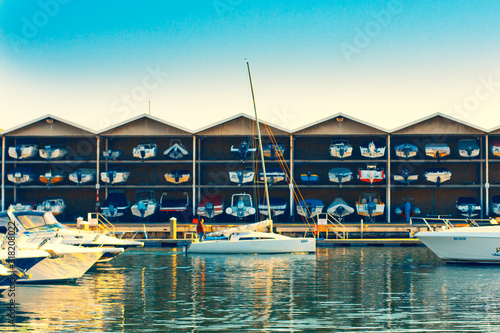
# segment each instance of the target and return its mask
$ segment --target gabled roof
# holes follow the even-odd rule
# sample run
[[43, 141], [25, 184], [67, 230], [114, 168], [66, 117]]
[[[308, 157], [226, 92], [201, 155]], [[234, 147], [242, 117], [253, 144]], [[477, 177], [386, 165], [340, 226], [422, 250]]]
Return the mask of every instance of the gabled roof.
[[[198, 136], [248, 136], [257, 135], [257, 129], [255, 126], [255, 119], [245, 114], [241, 113], [234, 116], [203, 128], [194, 133]], [[269, 125], [259, 119], [260, 129], [263, 136], [267, 135], [266, 126], [271, 130], [273, 135], [278, 136], [289, 135], [289, 131], [273, 126]]]
[[470, 135], [483, 134], [487, 131], [483, 129], [463, 121], [441, 113], [436, 113], [417, 120], [409, 124], [404, 125], [390, 131], [391, 134], [398, 135]]
[[147, 114], [142, 114], [133, 118], [111, 126], [99, 132], [99, 135], [108, 136], [192, 136], [192, 134], [189, 130], [182, 128], [160, 119]]
[[297, 135], [383, 135], [388, 134], [386, 130], [371, 124], [366, 123], [351, 116], [348, 116], [342, 113], [338, 113], [323, 119], [295, 130], [292, 134]]
[[15, 136], [19, 137], [23, 136], [44, 137], [72, 137], [95, 136], [96, 132], [53, 115], [48, 114], [34, 120], [7, 130], [1, 133], [5, 136]]
[[490, 134], [495, 135], [500, 134], [500, 126], [499, 126], [492, 128], [487, 131], [489, 135]]

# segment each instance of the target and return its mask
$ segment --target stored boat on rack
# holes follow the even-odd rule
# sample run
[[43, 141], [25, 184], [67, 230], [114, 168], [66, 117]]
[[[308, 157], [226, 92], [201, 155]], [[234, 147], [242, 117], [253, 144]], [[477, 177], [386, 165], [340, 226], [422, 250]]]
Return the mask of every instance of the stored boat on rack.
[[154, 216], [158, 208], [158, 203], [155, 197], [155, 194], [153, 190], [139, 190], [136, 194], [136, 200], [135, 204], [131, 206], [131, 211], [134, 216], [140, 219], [148, 218]]
[[180, 213], [185, 212], [188, 210], [190, 202], [189, 201], [189, 196], [187, 192], [182, 192], [183, 196], [181, 199], [178, 194], [176, 197], [174, 194], [176, 192], [172, 192], [170, 198], [167, 192], [163, 192], [160, 199], [160, 206], [159, 211], [164, 214], [171, 213]]
[[10, 157], [18, 160], [25, 159], [30, 159], [34, 157], [38, 154], [38, 145], [34, 143], [30, 142], [20, 142], [15, 146], [9, 147], [8, 152], [8, 153]]
[[252, 215], [256, 214], [256, 210], [253, 204], [252, 198], [249, 194], [243, 193], [238, 194], [233, 194], [231, 198], [231, 206], [226, 208], [226, 214], [234, 216], [240, 219]]
[[[266, 170], [267, 183], [271, 186], [286, 179], [286, 175], [284, 171], [280, 168], [270, 168]], [[260, 171], [260, 178], [259, 176], [260, 181], [264, 181], [264, 175], [263, 171]]]
[[237, 183], [239, 187], [243, 184], [248, 183], [253, 181], [254, 179], [255, 172], [253, 171], [252, 167], [248, 167], [244, 169], [246, 170], [230, 171], [229, 172], [229, 180], [232, 182]]
[[461, 215], [466, 217], [470, 219], [471, 218], [479, 215], [481, 211], [481, 207], [478, 202], [476, 198], [472, 197], [459, 197], [456, 203], [456, 208], [460, 211]]
[[480, 149], [475, 139], [465, 139], [464, 140], [460, 140], [458, 143], [458, 148], [459, 154], [461, 157], [468, 158], [470, 159], [479, 155], [480, 151]]
[[353, 208], [346, 203], [342, 198], [336, 198], [327, 209], [327, 213], [337, 217], [341, 219], [346, 216], [351, 214], [354, 213], [354, 208]]
[[307, 173], [303, 173], [300, 175], [301, 181], [306, 182], [309, 184], [314, 183], [318, 183], [319, 181], [319, 175], [315, 174], [310, 171], [305, 172]]
[[79, 185], [88, 183], [93, 182], [96, 180], [96, 171], [95, 169], [87, 168], [81, 168], [70, 174], [69, 175], [69, 180], [78, 184]]
[[413, 199], [409, 198], [405, 198], [404, 200], [403, 198], [403, 203], [395, 207], [395, 214], [401, 216], [405, 218], [405, 221], [409, 223], [411, 218], [412, 217], [421, 213], [420, 209], [413, 204], [412, 201]]
[[500, 140], [496, 139], [495, 139], [491, 141], [490, 148], [491, 154], [495, 156], [500, 157]]
[[116, 184], [123, 183], [127, 181], [130, 175], [130, 172], [124, 169], [120, 168], [112, 168], [107, 171], [101, 172], [101, 180], [106, 183], [111, 184]]
[[403, 158], [408, 159], [417, 155], [418, 151], [418, 147], [414, 145], [407, 143], [397, 145], [394, 149], [397, 156]]
[[329, 148], [331, 157], [334, 157], [342, 159], [342, 158], [346, 158], [352, 155], [352, 151], [353, 149], [348, 140], [340, 139], [338, 140], [332, 140]]
[[319, 214], [322, 213], [324, 206], [323, 201], [319, 199], [307, 199], [303, 200], [300, 200], [296, 208], [298, 214], [303, 216], [307, 218], [313, 218]]
[[356, 203], [357, 215], [365, 216], [372, 220], [377, 216], [383, 215], [385, 210], [385, 204], [381, 200], [379, 194], [374, 192], [365, 192], [361, 194], [359, 199]]
[[353, 174], [351, 170], [347, 168], [339, 167], [341, 168], [334, 168], [330, 169], [329, 174], [329, 180], [332, 182], [337, 183], [341, 185], [346, 182], [348, 182], [352, 180], [352, 174]]
[[127, 213], [130, 207], [130, 204], [123, 190], [109, 190], [108, 194], [106, 199], [101, 207], [101, 214], [107, 218], [115, 218], [123, 216]]
[[68, 149], [63, 145], [56, 144], [54, 145], [47, 145], [39, 150], [40, 157], [47, 160], [57, 160], [63, 158], [68, 153]]
[[496, 215], [500, 215], [500, 195], [496, 195], [491, 197], [490, 208], [491, 213]]
[[104, 159], [109, 160], [116, 160], [122, 157], [123, 155], [123, 151], [121, 150], [114, 150], [108, 149], [110, 150], [103, 151], [103, 155]]
[[418, 175], [416, 174], [411, 174], [408, 168], [404, 167], [402, 170], [400, 175], [396, 174], [393, 175], [394, 180], [398, 182], [400, 182], [407, 186], [409, 183], [414, 181], [418, 180]]
[[239, 146], [236, 146], [232, 145], [230, 149], [233, 154], [242, 161], [246, 160], [251, 154], [256, 152], [257, 151], [257, 147], [251, 147], [249, 141], [250, 140], [242, 140]]
[[450, 154], [450, 150], [449, 146], [445, 143], [430, 143], [425, 146], [425, 151], [426, 155], [434, 158], [438, 159], [438, 161], [442, 158], [449, 155]]
[[384, 180], [385, 178], [385, 173], [384, 169], [378, 168], [377, 168], [376, 164], [367, 164], [367, 165], [366, 169], [359, 169], [358, 172], [358, 179], [364, 182], [368, 182], [371, 186], [375, 182], [380, 182]]
[[38, 179], [38, 175], [33, 171], [33, 169], [26, 167], [16, 167], [11, 171], [7, 173], [7, 179], [12, 182], [18, 185], [31, 183]]
[[371, 141], [360, 146], [360, 152], [363, 157], [372, 158], [380, 158], [384, 156], [385, 154], [386, 146], [382, 145], [376, 145], [374, 141]]
[[51, 169], [50, 171], [46, 173], [39, 176], [39, 180], [43, 183], [47, 184], [48, 188], [50, 188], [52, 184], [56, 184], [62, 182], [65, 178], [65, 176], [63, 172], [53, 172]]
[[191, 177], [191, 175], [190, 171], [186, 170], [173, 170], [170, 172], [168, 172], [164, 174], [166, 181], [171, 183], [178, 184], [184, 183], [189, 181]]
[[424, 178], [425, 176], [426, 180], [434, 183], [439, 187], [442, 183], [447, 181], [451, 179], [452, 174], [448, 169], [444, 168], [429, 168], [431, 169], [426, 169], [424, 173]]
[[170, 147], [163, 152], [163, 156], [164, 155], [172, 159], [177, 159], [175, 160], [181, 159], [188, 156], [190, 154], [182, 143], [180, 139], [172, 139], [170, 143]]
[[150, 159], [156, 157], [158, 150], [157, 144], [155, 143], [142, 143], [137, 146], [137, 147], [133, 148], [133, 156], [142, 160], [143, 161], [146, 159]]
[[220, 194], [215, 195], [204, 195], [201, 199], [198, 206], [197, 211], [197, 215], [207, 217], [208, 219], [212, 219], [216, 216], [222, 214], [224, 211], [224, 203]]
[[281, 142], [277, 142], [276, 144], [271, 143], [267, 143], [263, 148], [263, 151], [264, 157], [272, 159], [278, 159], [283, 158], [283, 155], [285, 151], [285, 147]]
[[269, 215], [269, 209], [271, 212], [271, 218], [281, 215], [285, 213], [287, 207], [287, 203], [286, 199], [282, 198], [270, 198], [269, 201], [269, 207], [267, 203], [267, 202], [268, 201], [263, 198], [260, 202], [258, 206], [258, 207], [260, 214], [267, 216]]
[[50, 212], [54, 215], [59, 215], [63, 213], [66, 207], [66, 205], [62, 197], [52, 197], [45, 199], [41, 204], [37, 206], [37, 211]]

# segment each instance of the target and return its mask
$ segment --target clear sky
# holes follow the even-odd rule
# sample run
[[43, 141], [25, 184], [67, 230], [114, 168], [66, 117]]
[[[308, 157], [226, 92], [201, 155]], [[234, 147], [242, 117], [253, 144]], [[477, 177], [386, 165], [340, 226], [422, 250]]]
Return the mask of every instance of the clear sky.
[[441, 112], [487, 129], [500, 126], [500, 0], [465, 1], [348, 0], [286, 0], [280, 1], [264, 0], [142, 1], [122, 0], [0, 0], [0, 128], [7, 129], [50, 113], [90, 128], [98, 130], [147, 112], [150, 100], [152, 115], [189, 129], [195, 130], [240, 113], [253, 114], [245, 58], [250, 62], [259, 115], [262, 119], [291, 130], [341, 112], [387, 129], [391, 129], [434, 113]]

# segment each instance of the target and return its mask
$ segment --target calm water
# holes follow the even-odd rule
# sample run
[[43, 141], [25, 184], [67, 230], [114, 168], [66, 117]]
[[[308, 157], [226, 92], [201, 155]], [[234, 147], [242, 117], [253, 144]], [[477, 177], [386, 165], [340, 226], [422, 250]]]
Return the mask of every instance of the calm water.
[[0, 295], [0, 331], [56, 331], [143, 332], [190, 332], [207, 331], [230, 332], [429, 332], [500, 332], [500, 266], [458, 266], [444, 265], [425, 247], [408, 248], [390, 247], [342, 248], [319, 249], [316, 255], [222, 255], [218, 256], [188, 255], [168, 249], [150, 249], [130, 250], [109, 263], [98, 265], [75, 284], [24, 286], [18, 286], [16, 328], [6, 323], [6, 309], [9, 299]]

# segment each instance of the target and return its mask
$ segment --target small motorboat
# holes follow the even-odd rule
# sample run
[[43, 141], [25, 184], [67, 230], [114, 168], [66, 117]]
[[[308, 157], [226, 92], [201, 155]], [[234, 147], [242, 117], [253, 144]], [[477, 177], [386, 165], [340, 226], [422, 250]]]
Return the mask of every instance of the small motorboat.
[[426, 180], [431, 182], [436, 183], [437, 187], [439, 187], [442, 183], [447, 181], [451, 179], [452, 172], [445, 168], [432, 168], [430, 169], [426, 169], [424, 173], [424, 178], [425, 176]]
[[430, 143], [425, 146], [425, 151], [426, 155], [435, 158], [439, 161], [442, 158], [449, 155], [450, 154], [450, 150], [449, 146], [445, 143]]
[[178, 194], [177, 196], [173, 194], [169, 197], [167, 192], [163, 192], [160, 199], [160, 204], [159, 211], [162, 213], [174, 213], [185, 212], [188, 210], [190, 202], [189, 201], [189, 196], [187, 192], [183, 192], [183, 196], [181, 199]]
[[9, 210], [14, 210], [12, 211], [18, 212], [34, 210], [37, 208], [37, 205], [32, 203], [33, 202], [20, 202], [12, 204], [9, 206]]
[[303, 216], [307, 218], [313, 218], [319, 214], [322, 213], [324, 206], [323, 201], [319, 199], [307, 199], [303, 200], [300, 200], [296, 208], [298, 214]]
[[494, 195], [496, 196], [492, 196], [490, 203], [490, 208], [491, 214], [500, 215], [500, 195]]
[[330, 152], [331, 157], [341, 158], [340, 159], [346, 158], [352, 155], [352, 151], [353, 149], [348, 140], [341, 139], [339, 140], [332, 140], [329, 148]]
[[377, 146], [374, 141], [372, 141], [360, 146], [360, 150], [361, 154], [363, 157], [372, 158], [380, 158], [384, 156], [385, 154], [386, 146], [381, 145]]
[[241, 193], [239, 194], [233, 194], [231, 198], [231, 206], [226, 208], [226, 214], [234, 216], [240, 219], [244, 218], [248, 216], [253, 215], [257, 212], [253, 204], [252, 198], [250, 194]]
[[464, 140], [460, 140], [458, 143], [458, 148], [459, 154], [461, 157], [468, 158], [470, 159], [479, 155], [480, 151], [480, 149], [475, 139], [465, 139]]
[[417, 155], [418, 151], [418, 147], [414, 145], [407, 143], [397, 145], [394, 149], [397, 156], [403, 158], [408, 159]]
[[173, 170], [170, 172], [168, 172], [164, 174], [166, 181], [171, 183], [178, 184], [184, 183], [189, 181], [191, 177], [191, 175], [190, 171], [186, 170]]
[[69, 180], [78, 184], [79, 185], [94, 182], [96, 178], [96, 171], [95, 169], [87, 168], [81, 168], [77, 170], [69, 175]]
[[256, 152], [258, 148], [254, 147], [252, 148], [250, 145], [249, 140], [242, 140], [239, 146], [236, 146], [232, 145], [230, 150], [234, 155], [242, 161], [246, 160], [251, 154]]
[[63, 145], [56, 144], [54, 145], [47, 145], [39, 150], [40, 157], [47, 160], [55, 160], [62, 159], [68, 153], [68, 149]]
[[224, 211], [224, 203], [220, 194], [214, 195], [204, 195], [201, 199], [198, 206], [197, 211], [197, 215], [207, 217], [208, 219], [212, 219], [216, 216], [222, 214]]
[[364, 182], [367, 182], [371, 185], [376, 182], [380, 182], [384, 180], [385, 178], [385, 170], [380, 168], [377, 168], [376, 164], [367, 164], [367, 165], [366, 169], [359, 169], [358, 172], [358, 179]]
[[39, 180], [43, 183], [47, 184], [47, 185], [50, 189], [51, 185], [56, 184], [62, 182], [65, 178], [65, 176], [63, 172], [54, 172], [51, 170], [46, 173], [39, 176]]
[[362, 192], [359, 199], [356, 203], [357, 214], [363, 216], [369, 217], [369, 220], [373, 220], [377, 216], [383, 215], [385, 210], [385, 204], [381, 201], [378, 193], [372, 192]]
[[404, 217], [406, 222], [409, 223], [411, 218], [412, 217], [421, 213], [420, 209], [413, 204], [411, 198], [405, 198], [404, 200], [403, 198], [403, 203], [395, 207], [395, 214]]
[[271, 143], [267, 143], [263, 148], [263, 153], [264, 157], [272, 159], [278, 159], [283, 158], [283, 155], [285, 151], [285, 147], [281, 142], [277, 142], [276, 144]]
[[11, 171], [7, 173], [7, 179], [17, 185], [31, 183], [38, 179], [38, 175], [33, 171], [33, 169], [26, 167], [16, 167]]
[[110, 190], [106, 199], [101, 207], [101, 214], [107, 218], [115, 218], [123, 216], [127, 213], [130, 207], [130, 204], [123, 190]]
[[286, 199], [282, 198], [270, 198], [269, 201], [269, 209], [268, 208], [267, 199], [266, 201], [264, 197], [260, 202], [258, 206], [258, 207], [260, 214], [267, 216], [269, 215], [269, 210], [271, 211], [271, 218], [281, 215], [285, 213], [287, 207], [287, 203]]
[[[268, 168], [270, 169], [266, 169], [266, 176], [268, 185], [271, 186], [276, 183], [280, 182], [286, 179], [287, 178], [285, 172], [280, 168]], [[261, 169], [259, 176], [260, 181], [264, 181], [264, 174], [262, 170]]]
[[244, 169], [246, 170], [230, 171], [229, 172], [229, 179], [230, 181], [238, 184], [238, 186], [241, 186], [242, 184], [252, 182], [254, 179], [255, 172], [252, 169], [252, 167], [248, 167]]
[[303, 173], [300, 175], [301, 181], [305, 182], [308, 184], [314, 183], [318, 183], [319, 181], [319, 175], [315, 174], [310, 171], [305, 172], [307, 173]]
[[418, 180], [418, 174], [410, 174], [410, 172], [408, 168], [404, 167], [402, 170], [400, 175], [396, 174], [393, 175], [394, 180], [398, 182], [400, 182], [407, 186], [411, 182]]
[[163, 156], [164, 155], [172, 159], [177, 159], [175, 160], [181, 159], [188, 156], [189, 154], [187, 150], [183, 144], [182, 143], [180, 139], [172, 139], [170, 143], [170, 147], [163, 152]]
[[25, 159], [30, 159], [34, 157], [38, 154], [38, 145], [35, 143], [30, 141], [26, 141], [24, 142], [20, 142], [15, 146], [9, 147], [8, 152], [8, 153], [10, 157], [18, 160]]
[[481, 210], [481, 207], [478, 202], [476, 198], [472, 197], [459, 197], [456, 203], [456, 208], [460, 211], [461, 215], [467, 217], [467, 218], [471, 218], [480, 214]]
[[104, 159], [109, 160], [116, 160], [122, 157], [124, 152], [121, 150], [114, 150], [108, 149], [110, 150], [103, 151], [103, 155]]
[[155, 143], [142, 143], [137, 146], [137, 147], [133, 148], [133, 156], [142, 160], [143, 161], [146, 159], [150, 159], [156, 157], [158, 150], [157, 144]]
[[346, 216], [351, 214], [354, 213], [354, 208], [350, 206], [341, 198], [336, 198], [327, 209], [327, 213], [337, 217], [341, 219]]
[[136, 194], [136, 201], [134, 205], [132, 205], [131, 210], [132, 214], [138, 219], [145, 219], [154, 216], [158, 208], [158, 204], [153, 190], [139, 190]]
[[500, 157], [500, 140], [496, 139], [495, 139], [491, 141], [490, 148], [491, 154], [495, 156]]
[[106, 171], [101, 172], [101, 180], [106, 183], [111, 184], [116, 184], [123, 183], [127, 181], [130, 175], [130, 172], [124, 169], [118, 168], [113, 168]]
[[338, 168], [332, 168], [329, 172], [329, 180], [332, 182], [337, 183], [341, 186], [343, 183], [348, 182], [352, 180], [352, 171], [347, 168], [342, 167]]
[[66, 205], [62, 197], [51, 197], [46, 199], [43, 202], [37, 206], [37, 210], [40, 211], [52, 212], [53, 215], [59, 215], [63, 213], [66, 207]]

